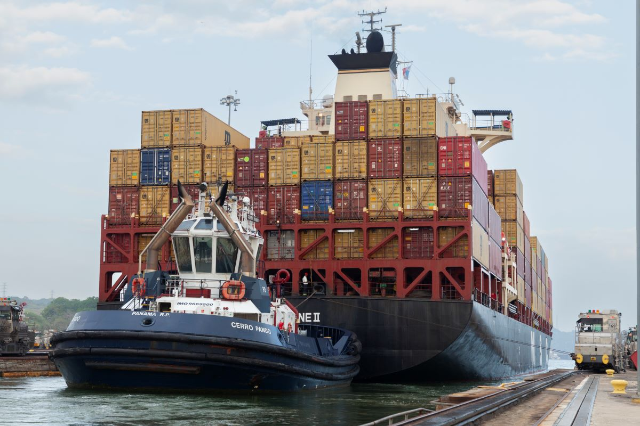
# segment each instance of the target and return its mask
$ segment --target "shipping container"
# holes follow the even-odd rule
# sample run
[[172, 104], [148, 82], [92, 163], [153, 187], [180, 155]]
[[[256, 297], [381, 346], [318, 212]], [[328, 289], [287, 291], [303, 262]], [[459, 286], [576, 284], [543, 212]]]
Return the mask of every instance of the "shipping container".
[[311, 221], [327, 221], [329, 217], [329, 211], [332, 207], [333, 201], [333, 182], [329, 181], [306, 181], [301, 184], [301, 210], [302, 220]]
[[109, 225], [130, 225], [132, 217], [139, 216], [139, 189], [136, 187], [110, 187], [109, 192], [108, 221]]
[[336, 181], [334, 187], [334, 207], [336, 220], [363, 220], [363, 209], [367, 207], [367, 181], [344, 180], [346, 181]]
[[367, 175], [367, 142], [363, 141], [338, 141], [335, 146], [335, 176], [337, 180], [346, 179], [366, 179]]
[[438, 139], [438, 176], [463, 176], [470, 175], [474, 176], [485, 194], [489, 193], [487, 187], [488, 183], [487, 164], [478, 146], [473, 137], [449, 137]]
[[469, 209], [472, 209], [471, 213], [485, 229], [488, 227], [489, 212], [488, 201], [480, 186], [474, 178], [470, 176], [455, 177], [453, 176], [443, 176], [438, 178], [438, 205], [440, 218], [445, 219], [465, 219], [469, 218]]
[[308, 135], [306, 136], [284, 136], [284, 147], [300, 147], [304, 144], [311, 143], [312, 141], [312, 136]]
[[294, 259], [295, 243], [295, 235], [293, 230], [280, 230], [278, 231], [267, 231], [266, 234], [267, 260]]
[[[179, 194], [178, 188], [175, 184], [170, 187], [171, 200], [170, 203], [170, 213], [172, 213], [176, 210], [179, 205], [181, 201]], [[200, 195], [200, 190], [199, 185], [183, 185], [183, 187], [186, 191], [191, 197], [197, 207], [197, 205]], [[205, 206], [205, 211], [209, 211], [208, 204], [210, 201], [208, 197]]]
[[165, 110], [163, 111], [143, 111], [142, 114], [141, 137], [141, 148], [169, 148], [171, 144], [172, 120], [172, 115], [170, 110]]
[[402, 137], [402, 100], [395, 99], [391, 100], [377, 100], [369, 101], [368, 118], [368, 134], [370, 139], [383, 138], [398, 138]]
[[334, 257], [337, 259], [362, 259], [363, 257], [364, 238], [362, 229], [339, 229], [334, 231]]
[[335, 140], [340, 141], [363, 140], [367, 139], [368, 129], [368, 103], [361, 101], [353, 101], [351, 102], [336, 102], [334, 107], [335, 113]]
[[369, 178], [397, 178], [402, 176], [402, 140], [382, 139], [380, 140], [373, 140], [368, 143], [368, 174]]
[[516, 169], [511, 169], [509, 170], [494, 170], [494, 195], [516, 195], [522, 203], [524, 202], [523, 195], [523, 186]]
[[203, 161], [204, 181], [208, 183], [223, 183], [227, 181], [234, 183], [235, 181], [235, 173], [236, 149], [232, 146], [222, 146], [218, 147], [205, 147], [203, 155], [204, 156]]
[[141, 185], [168, 185], [171, 180], [171, 150], [162, 148], [160, 149], [146, 149], [140, 151], [141, 160], [140, 167], [140, 181]]
[[235, 181], [237, 186], [266, 186], [268, 182], [268, 151], [265, 149], [244, 149], [236, 151], [236, 164]]
[[259, 137], [255, 138], [255, 149], [265, 149], [280, 148], [284, 147], [284, 137], [279, 137], [274, 136], [270, 137]]
[[113, 242], [105, 241], [103, 247], [103, 255], [102, 262], [111, 264], [116, 263], [122, 263], [137, 262], [137, 258], [129, 260], [127, 256], [115, 247], [118, 247], [127, 254], [131, 253], [131, 234], [117, 234], [106, 234], [107, 238]]
[[[469, 255], [469, 240], [467, 235], [464, 235], [444, 250], [440, 255], [441, 258], [467, 258]], [[464, 231], [464, 227], [438, 227], [438, 245], [439, 249], [442, 249], [450, 243], [457, 236]]]
[[203, 182], [203, 163], [202, 148], [200, 147], [184, 146], [186, 147], [174, 147], [172, 151], [171, 170], [171, 182], [176, 185], [179, 180], [183, 184], [197, 184]]
[[147, 186], [140, 189], [139, 203], [140, 205], [140, 224], [144, 226], [152, 226], [162, 224], [164, 218], [168, 217], [170, 214], [170, 192], [169, 187], [163, 186]]
[[110, 160], [109, 185], [114, 186], [135, 186], [139, 185], [140, 179], [140, 150], [136, 149], [130, 149], [128, 150], [111, 150], [110, 155]]
[[403, 195], [404, 202], [403, 207], [405, 217], [414, 219], [419, 218], [433, 218], [433, 212], [438, 206], [437, 202], [438, 184], [437, 178], [404, 178], [403, 181], [404, 188]]
[[[148, 234], [139, 234], [135, 236], [136, 242], [136, 249], [137, 247], [136, 253], [135, 260], [136, 264], [139, 261], [140, 255], [143, 251], [147, 247], [151, 240], [155, 235], [150, 233]], [[146, 263], [148, 251], [147, 253], [146, 250], [142, 256], [142, 264]]]
[[328, 143], [304, 142], [301, 148], [301, 180], [333, 180], [334, 149], [334, 144]]
[[311, 141], [317, 143], [330, 143], [334, 144], [336, 141], [335, 135], [312, 135], [311, 137]]
[[268, 208], [267, 201], [268, 192], [267, 187], [253, 186], [247, 187], [236, 187], [235, 191], [240, 200], [247, 196], [250, 200], [250, 203], [254, 213], [255, 219], [261, 219], [261, 212], [266, 212]]
[[267, 199], [268, 213], [267, 218], [268, 224], [290, 224], [295, 222], [295, 211], [299, 211], [300, 207], [300, 186], [296, 185], [294, 186], [273, 186], [269, 187]]
[[523, 253], [518, 247], [515, 251], [516, 255], [516, 264], [517, 274], [522, 277], [525, 277], [525, 262]]
[[405, 177], [435, 177], [437, 174], [438, 148], [438, 142], [436, 136], [431, 137], [404, 139], [404, 144], [403, 173]]
[[[371, 254], [370, 258], [375, 259], [397, 259], [399, 255], [398, 241], [397, 237], [394, 237], [375, 252]], [[368, 228], [368, 249], [371, 249], [377, 246], [385, 240], [389, 235], [393, 233], [393, 228]]]
[[531, 266], [530, 262], [523, 258], [524, 267], [523, 268], [524, 275], [526, 284], [531, 284], [533, 287], [532, 272]]
[[472, 256], [477, 262], [489, 270], [490, 267], [489, 240], [488, 234], [483, 226], [482, 227], [474, 217], [472, 224], [472, 249], [473, 247]]
[[394, 219], [398, 217], [398, 210], [402, 205], [402, 181], [398, 179], [373, 179], [369, 180], [368, 195], [368, 207], [370, 219], [377, 220]]
[[278, 149], [268, 149], [268, 156], [269, 185], [296, 185], [300, 183], [300, 148], [280, 148]]
[[187, 110], [172, 110], [172, 146], [228, 146], [233, 145], [238, 148], [245, 149], [250, 147], [250, 143], [249, 138], [203, 109], [191, 109]]
[[524, 250], [524, 233], [521, 226], [515, 221], [504, 221], [504, 219], [501, 223], [503, 232], [508, 243], [511, 248], [518, 248], [522, 253]]
[[[311, 249], [306, 255], [302, 256], [302, 259], [307, 260], [325, 260], [329, 258], [329, 239], [324, 239], [324, 240]], [[301, 242], [300, 247], [301, 251], [303, 251], [326, 232], [322, 229], [312, 229], [310, 230], [301, 230], [300, 233]]]
[[530, 301], [530, 295], [531, 294], [527, 295], [526, 287], [524, 281], [524, 277], [517, 276], [516, 280], [518, 295], [518, 300], [527, 307], [527, 298], [528, 296]]
[[523, 219], [522, 223], [523, 227], [523, 231], [525, 235], [525, 237], [530, 238], [530, 223], [529, 219], [523, 209]]
[[523, 251], [526, 260], [530, 262], [531, 262], [531, 248], [529, 238], [528, 238], [525, 233], [524, 238], [524, 253]]
[[413, 228], [404, 228], [403, 231], [404, 259], [432, 259], [434, 256], [434, 231], [432, 227], [415, 227]]
[[501, 224], [501, 219], [499, 215], [496, 211], [493, 205], [489, 204], [489, 211], [488, 216], [489, 230], [488, 228], [490, 238], [496, 242], [501, 245], [502, 241], [501, 235], [502, 231]]
[[489, 244], [489, 271], [500, 280], [502, 280], [503, 271], [502, 264], [502, 252], [500, 244], [494, 240], [490, 239]]
[[522, 227], [523, 221], [523, 207], [522, 202], [518, 199], [516, 195], [495, 195], [494, 199], [495, 203], [494, 204], [495, 208], [502, 220], [517, 221]]
[[494, 202], [495, 191], [494, 190], [494, 174], [493, 170], [488, 170], [487, 173], [487, 195], [490, 203], [493, 204]]

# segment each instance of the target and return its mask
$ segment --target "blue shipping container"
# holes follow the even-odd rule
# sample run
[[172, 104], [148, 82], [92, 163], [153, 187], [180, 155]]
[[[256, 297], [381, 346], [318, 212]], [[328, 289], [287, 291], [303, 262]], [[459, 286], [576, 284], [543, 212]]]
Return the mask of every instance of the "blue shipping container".
[[301, 183], [301, 192], [302, 204], [301, 214], [302, 220], [328, 220], [329, 214], [329, 208], [332, 207], [333, 199], [333, 182], [329, 181], [306, 181]]
[[171, 149], [161, 148], [159, 149], [151, 149], [141, 150], [140, 181], [142, 185], [150, 186], [151, 185], [167, 185], [170, 183], [171, 163]]

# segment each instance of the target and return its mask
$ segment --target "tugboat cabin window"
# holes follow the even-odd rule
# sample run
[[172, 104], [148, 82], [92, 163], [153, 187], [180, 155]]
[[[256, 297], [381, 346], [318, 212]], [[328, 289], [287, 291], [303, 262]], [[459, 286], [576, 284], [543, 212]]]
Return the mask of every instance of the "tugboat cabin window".
[[213, 219], [201, 219], [197, 224], [195, 228], [195, 229], [200, 230], [212, 230], [213, 228]]
[[194, 237], [194, 253], [196, 272], [211, 273], [212, 271], [212, 237]]
[[195, 220], [186, 220], [181, 223], [176, 230], [177, 231], [185, 231], [190, 229], [195, 222]]
[[192, 267], [190, 246], [188, 237], [173, 237], [173, 242], [176, 258], [178, 268], [181, 273], [189, 273], [193, 271]]
[[238, 251], [238, 249], [230, 238], [218, 238], [216, 245], [216, 273], [230, 273], [234, 272], [235, 268]]

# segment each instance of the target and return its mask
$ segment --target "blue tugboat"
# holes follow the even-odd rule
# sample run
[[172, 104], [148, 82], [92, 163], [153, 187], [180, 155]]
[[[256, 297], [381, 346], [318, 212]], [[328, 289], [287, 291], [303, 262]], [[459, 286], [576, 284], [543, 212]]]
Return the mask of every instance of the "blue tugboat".
[[[348, 385], [358, 372], [361, 345], [354, 333], [339, 328], [297, 324], [298, 312], [288, 301], [280, 297], [279, 284], [289, 278], [284, 270], [276, 278], [271, 289], [262, 278], [256, 278], [256, 262], [264, 240], [255, 228], [249, 199], [238, 200], [223, 187], [217, 200], [209, 203], [207, 212], [207, 187], [202, 185], [197, 207], [183, 187], [178, 184], [182, 202], [147, 246], [147, 269], [142, 273], [142, 253], [139, 274], [132, 279], [125, 293], [125, 302], [119, 310], [76, 313], [66, 331], [53, 335], [51, 356], [70, 388], [93, 388], [155, 390], [213, 391], [218, 390], [251, 391], [259, 390], [288, 391]], [[152, 269], [157, 263], [159, 249], [168, 239], [171, 235], [179, 276]]]

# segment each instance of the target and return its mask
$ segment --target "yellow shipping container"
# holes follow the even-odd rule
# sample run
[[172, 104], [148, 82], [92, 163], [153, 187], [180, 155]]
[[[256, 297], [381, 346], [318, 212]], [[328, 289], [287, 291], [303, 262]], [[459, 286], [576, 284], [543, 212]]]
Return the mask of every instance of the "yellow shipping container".
[[429, 218], [433, 217], [433, 211], [437, 206], [437, 195], [438, 187], [437, 178], [405, 178], [403, 181], [404, 189], [403, 193], [404, 201], [403, 207], [405, 216], [409, 218]]
[[539, 247], [539, 242], [538, 237], [534, 236], [531, 236], [530, 241], [530, 245], [533, 253], [534, 250], [536, 254], [535, 256], [537, 259], [541, 259], [541, 247]]
[[367, 176], [367, 142], [363, 141], [344, 141], [335, 143], [335, 175], [336, 179], [365, 179]]
[[312, 137], [312, 141], [315, 142], [319, 143], [323, 142], [328, 143], [335, 143], [335, 136], [333, 135], [313, 135]]
[[[156, 234], [136, 234], [137, 240], [137, 251], [135, 259], [135, 262], [138, 262], [139, 257], [142, 252], [146, 247], [154, 236]], [[147, 252], [145, 252], [142, 257], [142, 263], [146, 263], [147, 256]]]
[[489, 249], [489, 238], [487, 233], [484, 229], [478, 222], [474, 217], [472, 224], [472, 248], [473, 246], [472, 256], [482, 265], [487, 268], [490, 268]]
[[[469, 244], [468, 237], [465, 235], [440, 254], [440, 258], [464, 258], [468, 256], [469, 252]], [[462, 227], [438, 227], [438, 247], [443, 248], [448, 244], [459, 234], [465, 229]]]
[[172, 119], [171, 111], [143, 111], [142, 114], [141, 137], [141, 148], [159, 148], [168, 147], [171, 145]]
[[173, 146], [225, 146], [232, 145], [242, 149], [250, 148], [249, 138], [225, 123], [203, 109], [190, 109], [188, 110], [172, 110], [172, 142]]
[[501, 224], [502, 232], [503, 232], [508, 243], [512, 247], [517, 247], [524, 254], [524, 234], [522, 226], [515, 221], [502, 221]]
[[139, 202], [140, 206], [140, 223], [147, 226], [158, 225], [162, 223], [164, 217], [168, 217], [170, 214], [170, 191], [169, 187], [151, 186], [143, 186], [140, 190]]
[[132, 149], [128, 150], [111, 150], [110, 155], [111, 160], [110, 164], [109, 185], [114, 186], [136, 186], [139, 184], [140, 162], [140, 151], [136, 149]]
[[369, 123], [368, 135], [370, 139], [381, 138], [398, 138], [402, 137], [402, 100], [381, 100], [369, 101]]
[[398, 179], [370, 179], [368, 187], [368, 207], [371, 220], [393, 219], [398, 217], [398, 210], [402, 205], [402, 180]]
[[200, 147], [195, 147], [188, 146], [184, 147], [174, 147], [172, 150], [172, 154], [171, 167], [172, 171], [171, 176], [173, 184], [177, 184], [178, 180], [183, 184], [197, 184], [203, 182], [202, 165], [203, 167], [202, 148]]
[[276, 148], [268, 150], [269, 185], [294, 185], [300, 183], [300, 148]]
[[[329, 259], [329, 243], [328, 239], [325, 239], [304, 256], [303, 255], [303, 259], [308, 260]], [[301, 242], [301, 252], [305, 249], [311, 244], [325, 233], [325, 231], [321, 229], [313, 229], [309, 230], [300, 230]]]
[[[371, 259], [397, 259], [399, 255], [398, 242], [398, 238], [394, 237], [381, 248], [371, 255]], [[368, 248], [371, 249], [379, 244], [386, 239], [389, 235], [393, 233], [393, 228], [374, 228], [368, 230]]]
[[439, 104], [434, 96], [428, 98], [406, 99], [403, 102], [403, 137], [435, 136], [443, 137], [456, 135], [455, 129], [451, 120], [440, 103]]
[[494, 170], [494, 195], [516, 195], [522, 203], [523, 201], [523, 184], [515, 168], [510, 170]]
[[526, 306], [527, 305], [526, 300], [525, 287], [525, 283], [524, 278], [517, 275], [517, 287], [518, 299], [522, 304]]
[[301, 144], [313, 142], [312, 141], [312, 137], [310, 136], [286, 136], [285, 135], [283, 145], [284, 143], [284, 147], [299, 147], [303, 145]]
[[438, 145], [436, 137], [420, 138], [404, 139], [403, 166], [403, 175], [407, 177], [435, 177], [437, 173], [437, 167]]
[[226, 146], [222, 147], [204, 147], [204, 157], [203, 166], [204, 176], [203, 181], [210, 183], [217, 183], [219, 178], [222, 183], [226, 181], [234, 182], [235, 176], [235, 169], [236, 149], [232, 146]]
[[522, 227], [523, 223], [523, 205], [516, 195], [496, 195], [494, 205], [497, 212], [500, 216], [502, 220], [516, 220]]
[[301, 163], [302, 167], [301, 176], [301, 180], [329, 180], [333, 179], [334, 149], [334, 144], [327, 143], [306, 142], [302, 144], [301, 153]]
[[334, 231], [334, 255], [336, 259], [359, 259], [363, 258], [363, 252], [364, 242], [362, 229], [343, 229]]

